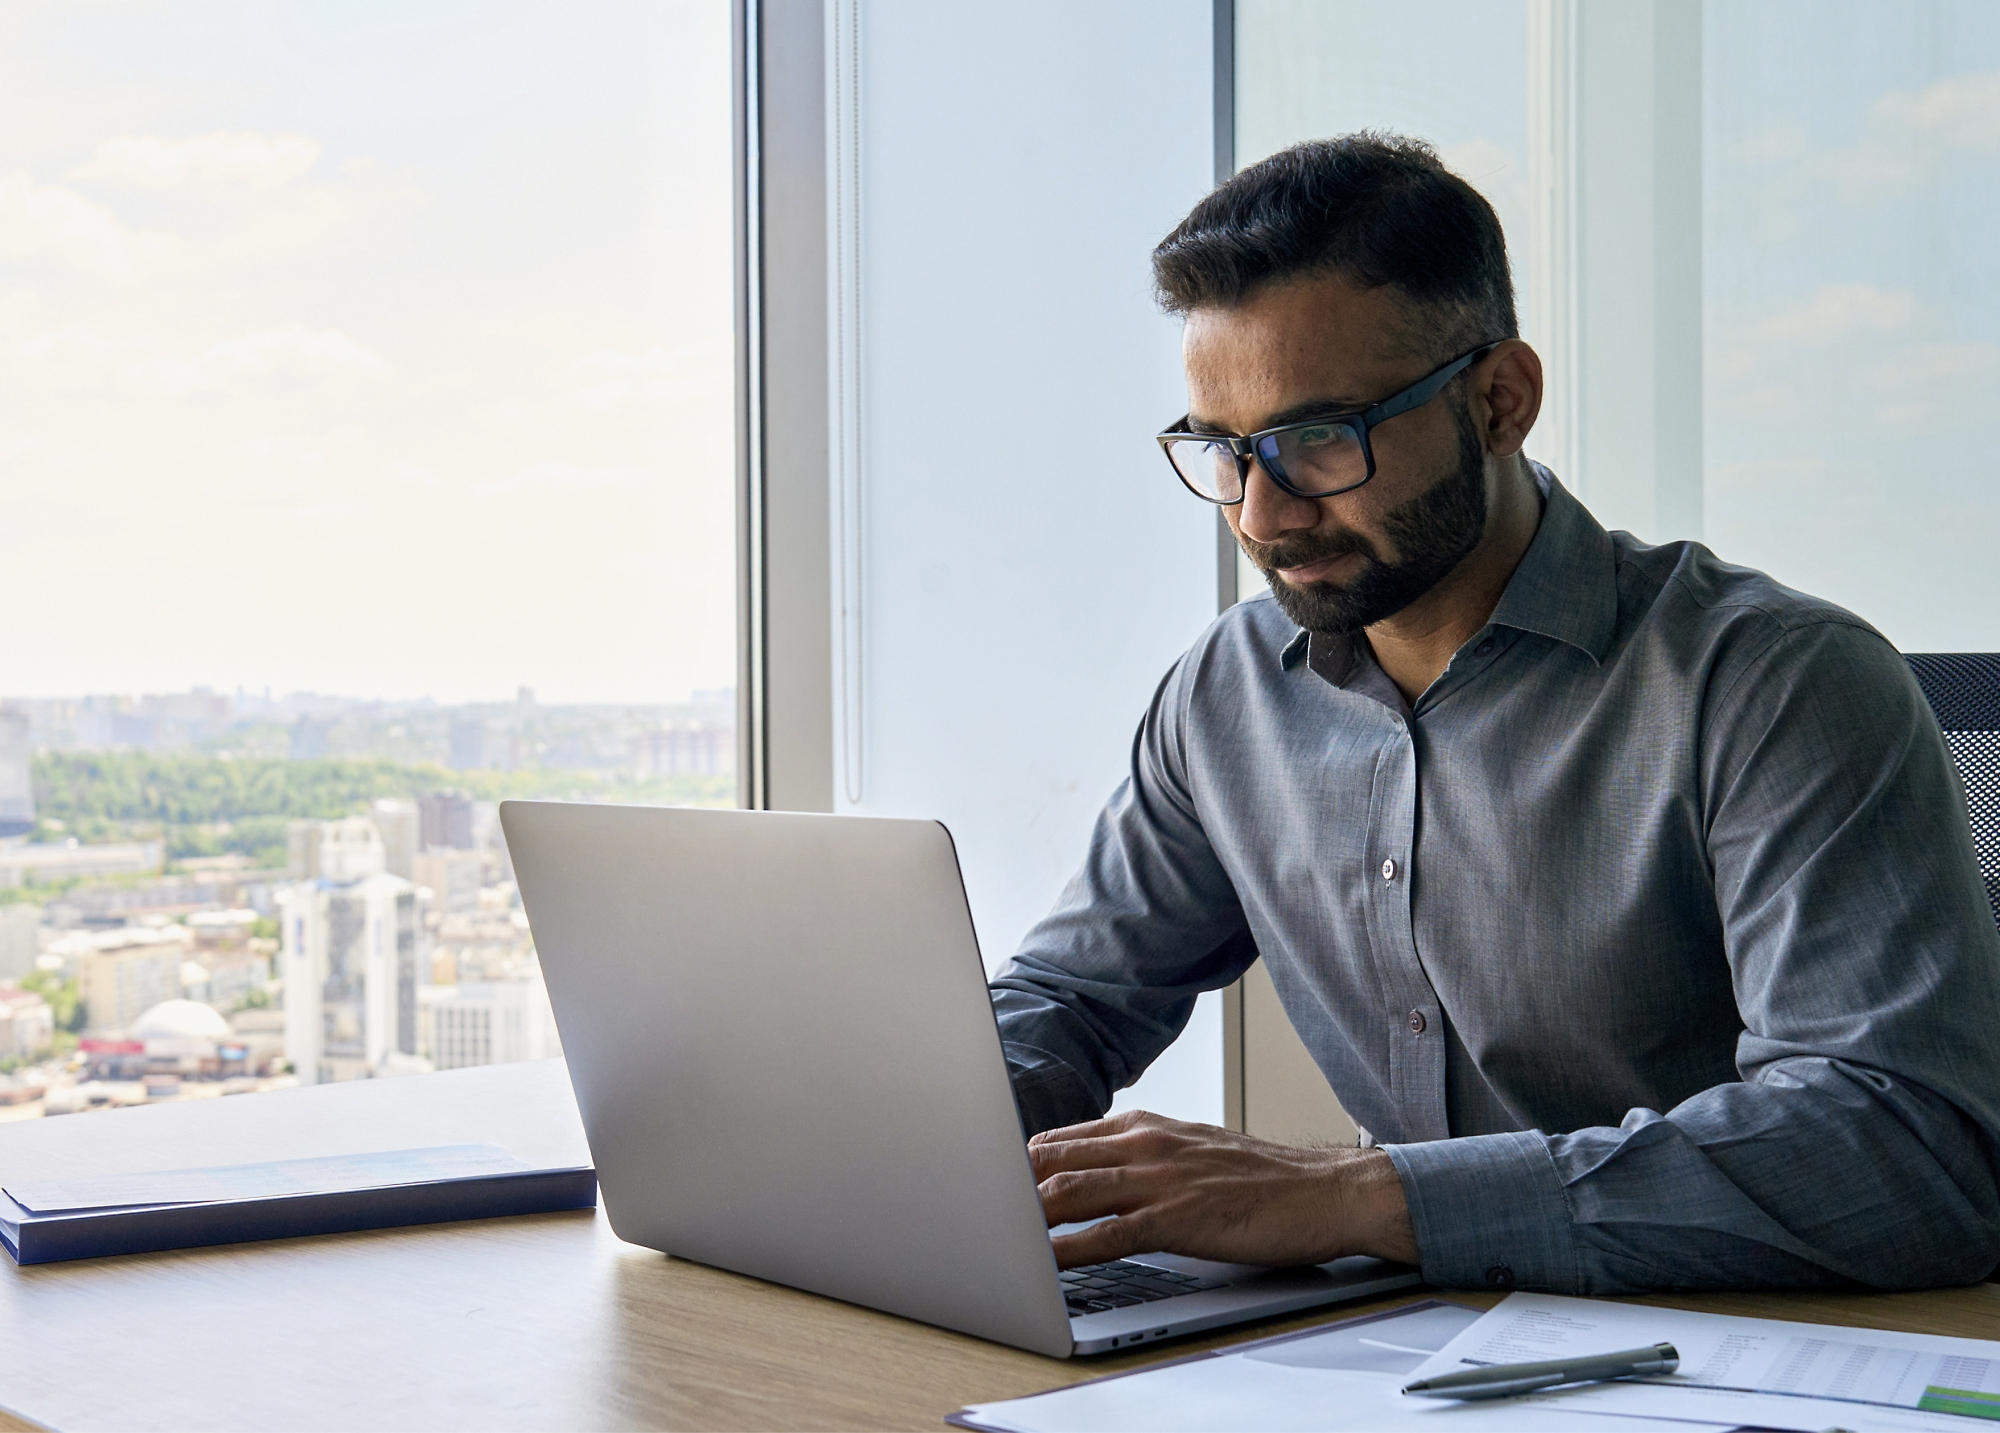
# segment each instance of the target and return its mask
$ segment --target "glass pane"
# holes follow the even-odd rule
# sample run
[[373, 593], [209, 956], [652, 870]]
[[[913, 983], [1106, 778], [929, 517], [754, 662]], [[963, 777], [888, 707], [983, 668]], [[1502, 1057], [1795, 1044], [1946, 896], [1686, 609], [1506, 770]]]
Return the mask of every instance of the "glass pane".
[[[1370, 0], [1236, 0], [1236, 159], [1242, 167], [1301, 140], [1328, 137], [1366, 128], [1393, 130], [1432, 142], [1446, 163], [1493, 204], [1508, 237], [1524, 337], [1534, 343], [1528, 251], [1533, 208], [1528, 180], [1527, 7], [1525, 0], [1417, 0], [1389, 7]], [[1247, 598], [1265, 589], [1264, 577], [1245, 561], [1239, 565], [1238, 594]]]
[[[493, 809], [507, 795], [727, 805], [734, 800], [734, 595], [729, 4], [727, 0], [353, 4], [340, 0], [8, 5], [0, 25], [0, 610], [12, 615], [0, 703], [0, 983], [29, 987], [0, 1060], [26, 1060], [51, 1107], [214, 1092], [229, 1081], [313, 1080], [555, 1054], [554, 1031]], [[39, 1112], [43, 1102], [6, 1086], [0, 1115]]]
[[1706, 538], [1716, 551], [1858, 611], [1906, 650], [1991, 650], [2000, 646], [2000, 586], [1992, 578], [2000, 512], [1990, 436], [2000, 419], [2000, 276], [1993, 236], [2000, 228], [2000, 9], [1984, 0], [1936, 0], [1905, 6], [1818, 0], [1728, 0], [1705, 8]]

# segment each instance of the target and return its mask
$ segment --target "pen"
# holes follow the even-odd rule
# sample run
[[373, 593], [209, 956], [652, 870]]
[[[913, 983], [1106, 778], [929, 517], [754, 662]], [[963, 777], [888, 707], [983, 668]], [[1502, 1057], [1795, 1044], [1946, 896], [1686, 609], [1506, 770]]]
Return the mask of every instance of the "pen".
[[1678, 1366], [1678, 1351], [1668, 1342], [1652, 1346], [1593, 1356], [1539, 1362], [1481, 1367], [1414, 1382], [1401, 1390], [1404, 1394], [1461, 1399], [1500, 1397], [1576, 1382], [1609, 1380], [1632, 1375], [1672, 1373]]

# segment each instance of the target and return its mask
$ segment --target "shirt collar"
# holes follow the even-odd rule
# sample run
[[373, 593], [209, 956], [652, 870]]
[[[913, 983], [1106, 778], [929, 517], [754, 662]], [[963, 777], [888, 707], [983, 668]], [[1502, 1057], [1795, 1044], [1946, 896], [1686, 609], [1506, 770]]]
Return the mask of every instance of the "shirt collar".
[[1617, 616], [1616, 559], [1610, 536], [1586, 509], [1546, 469], [1536, 464], [1538, 478], [1545, 477], [1546, 505], [1536, 535], [1504, 591], [1489, 623], [1547, 636], [1577, 648], [1601, 665], [1614, 634]]
[[[1608, 533], [1544, 466], [1532, 465], [1547, 500], [1536, 533], [1489, 620], [1491, 624], [1536, 633], [1574, 646], [1601, 664], [1615, 630], [1617, 607], [1615, 552]], [[1309, 657], [1313, 634], [1300, 629], [1280, 652], [1281, 668], [1289, 671]], [[1325, 643], [1347, 645], [1350, 638], [1321, 638]]]

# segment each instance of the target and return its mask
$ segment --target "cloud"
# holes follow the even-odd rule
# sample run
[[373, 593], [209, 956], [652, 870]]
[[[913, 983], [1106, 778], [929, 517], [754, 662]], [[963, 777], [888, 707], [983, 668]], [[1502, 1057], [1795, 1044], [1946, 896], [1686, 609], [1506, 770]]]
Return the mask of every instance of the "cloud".
[[295, 326], [257, 332], [217, 343], [191, 359], [171, 362], [158, 369], [155, 382], [162, 391], [171, 395], [217, 392], [247, 384], [282, 379], [307, 382], [349, 377], [373, 378], [388, 373], [389, 363], [370, 350], [336, 330], [315, 331]]
[[1850, 147], [1812, 148], [1796, 124], [1786, 123], [1747, 138], [1740, 149], [1742, 157], [1753, 162], [1796, 165], [1804, 177], [1830, 183], [1847, 203], [1863, 204], [1932, 183], [1954, 153], [2000, 153], [2000, 70], [1946, 76], [1918, 90], [1885, 92], [1868, 105], [1862, 138]]
[[64, 388], [120, 387], [142, 398], [173, 398], [220, 393], [279, 382], [313, 383], [352, 378], [369, 379], [387, 375], [391, 366], [376, 353], [336, 330], [313, 330], [296, 326], [264, 330], [227, 339], [190, 354], [162, 356], [156, 343], [107, 335], [87, 327], [71, 326], [46, 332], [17, 344], [8, 355], [11, 368], [21, 377]]
[[586, 407], [601, 411], [630, 406], [655, 407], [680, 399], [715, 397], [720, 377], [728, 372], [727, 355], [712, 344], [697, 344], [671, 349], [656, 347], [635, 353], [601, 350], [574, 361], [569, 368], [573, 383], [570, 398]]
[[2000, 71], [1956, 75], [1937, 80], [1916, 93], [1890, 92], [1877, 99], [1870, 107], [1870, 121], [1886, 129], [1923, 137], [1945, 147], [2000, 151]]
[[70, 172], [72, 180], [159, 190], [191, 185], [275, 186], [299, 177], [309, 170], [322, 152], [319, 143], [303, 135], [235, 132], [176, 139], [154, 136], [121, 136], [100, 143], [91, 162]]
[[1755, 313], [1719, 308], [1710, 312], [1711, 390], [1720, 415], [1757, 424], [1799, 423], [1816, 432], [1895, 432], [1965, 426], [1981, 421], [2000, 398], [2000, 345], [1951, 337], [1943, 316], [1922, 303], [1912, 291], [1854, 283], [1828, 284], [1779, 307]]
[[0, 177], [0, 259], [51, 259], [101, 277], [131, 279], [173, 243], [170, 235], [130, 230], [109, 210], [66, 188], [37, 185], [24, 170]]

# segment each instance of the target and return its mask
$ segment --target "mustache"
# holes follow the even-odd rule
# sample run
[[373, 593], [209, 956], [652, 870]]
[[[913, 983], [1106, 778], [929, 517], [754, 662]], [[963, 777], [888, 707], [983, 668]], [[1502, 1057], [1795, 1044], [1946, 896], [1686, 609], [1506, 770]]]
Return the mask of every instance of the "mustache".
[[1281, 570], [1300, 567], [1334, 558], [1358, 554], [1379, 563], [1381, 559], [1370, 542], [1359, 533], [1343, 532], [1322, 536], [1308, 535], [1268, 544], [1244, 537], [1240, 539], [1245, 552], [1255, 566], [1272, 577]]

